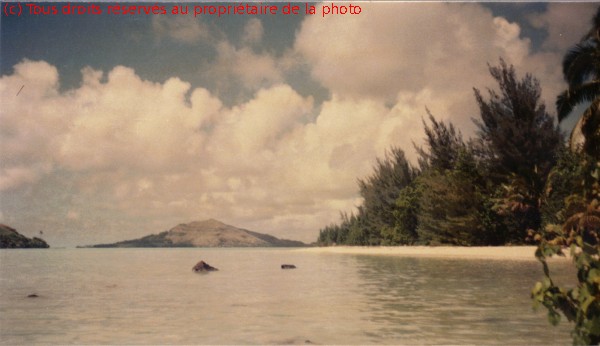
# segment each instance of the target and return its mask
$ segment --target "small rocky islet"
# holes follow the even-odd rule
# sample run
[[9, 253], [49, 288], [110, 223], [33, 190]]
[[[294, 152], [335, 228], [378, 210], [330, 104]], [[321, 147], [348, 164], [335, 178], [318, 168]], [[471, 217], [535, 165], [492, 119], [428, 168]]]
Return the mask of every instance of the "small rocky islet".
[[4, 249], [17, 248], [49, 248], [49, 246], [43, 239], [35, 237], [29, 238], [21, 234], [15, 229], [9, 226], [0, 223], [0, 248]]

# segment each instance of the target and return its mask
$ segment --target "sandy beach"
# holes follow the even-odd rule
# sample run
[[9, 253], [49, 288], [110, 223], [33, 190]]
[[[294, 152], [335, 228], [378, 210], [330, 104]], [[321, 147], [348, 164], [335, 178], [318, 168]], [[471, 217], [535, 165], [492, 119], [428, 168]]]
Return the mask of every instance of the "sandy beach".
[[[299, 251], [316, 253], [331, 254], [381, 255], [390, 256], [420, 257], [437, 258], [474, 259], [507, 260], [532, 261], [536, 261], [535, 254], [536, 246], [509, 246], [487, 247], [470, 247], [448, 246], [404, 246], [386, 247], [338, 246], [330, 247], [315, 247], [299, 249]], [[552, 260], [566, 260], [568, 257], [553, 257]]]

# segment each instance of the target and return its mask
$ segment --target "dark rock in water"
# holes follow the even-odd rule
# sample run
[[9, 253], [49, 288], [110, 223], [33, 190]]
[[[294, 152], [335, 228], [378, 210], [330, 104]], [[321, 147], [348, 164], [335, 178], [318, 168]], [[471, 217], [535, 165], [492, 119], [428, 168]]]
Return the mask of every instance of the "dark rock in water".
[[203, 261], [199, 261], [193, 268], [193, 270], [196, 272], [201, 272], [218, 271], [218, 269], [214, 267], [211, 266]]
[[281, 269], [296, 269], [296, 266], [292, 264], [282, 264], [281, 267]]
[[36, 294], [30, 294], [26, 297], [31, 298], [35, 298], [40, 297]]

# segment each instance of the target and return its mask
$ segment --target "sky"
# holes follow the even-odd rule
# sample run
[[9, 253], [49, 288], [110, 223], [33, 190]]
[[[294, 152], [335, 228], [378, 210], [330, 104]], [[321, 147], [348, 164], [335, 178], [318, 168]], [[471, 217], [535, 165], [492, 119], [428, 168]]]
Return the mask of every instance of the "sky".
[[[495, 89], [487, 67], [498, 65], [500, 57], [514, 66], [519, 77], [531, 72], [541, 83], [543, 99], [553, 117], [555, 96], [566, 87], [560, 64], [565, 53], [586, 33], [598, 3], [494, 3], [388, 2], [351, 2], [361, 7], [361, 14], [322, 16], [320, 3], [315, 15], [154, 15], [31, 15], [1, 16], [0, 27], [0, 221], [28, 236], [42, 236], [53, 248], [121, 241], [167, 230], [178, 224], [213, 218], [235, 226], [283, 238], [314, 242], [321, 227], [339, 221], [340, 212], [352, 212], [361, 202], [356, 179], [371, 175], [373, 164], [393, 146], [402, 148], [411, 162], [416, 163], [414, 146], [423, 144], [423, 120], [428, 110], [438, 119], [453, 122], [467, 139], [477, 133], [473, 122], [479, 115], [472, 89]], [[174, 5], [187, 5], [193, 13], [193, 3], [163, 3], [168, 13]], [[569, 119], [561, 126], [567, 134], [575, 121]], [[108, 3], [98, 3], [105, 11]]]

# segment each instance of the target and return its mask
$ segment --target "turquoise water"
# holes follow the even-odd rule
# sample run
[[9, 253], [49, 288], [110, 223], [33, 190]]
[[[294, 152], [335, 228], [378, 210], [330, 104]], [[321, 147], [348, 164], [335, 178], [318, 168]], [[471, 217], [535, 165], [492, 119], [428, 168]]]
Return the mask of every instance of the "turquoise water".
[[[350, 344], [499, 344], [503, 345], [570, 344], [570, 326], [563, 322], [556, 328], [548, 324], [543, 309], [534, 313], [529, 296], [530, 289], [541, 276], [541, 267], [536, 261], [458, 260], [358, 255], [306, 253], [292, 249], [51, 249], [47, 250], [0, 250], [0, 344]], [[190, 269], [201, 259], [221, 270], [207, 274], [196, 274]], [[569, 280], [569, 262], [557, 266], [565, 282]], [[296, 264], [297, 270], [280, 270], [282, 263]], [[38, 294], [38, 298], [28, 298], [28, 294]]]

